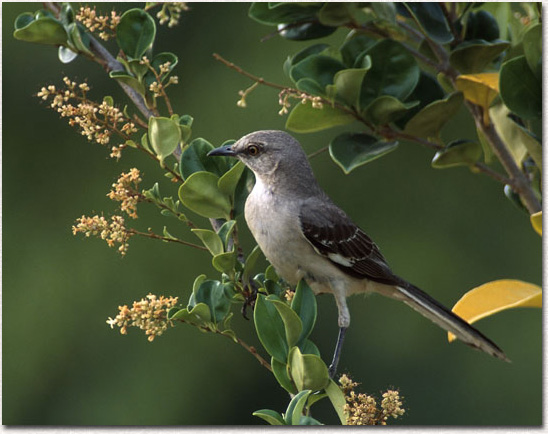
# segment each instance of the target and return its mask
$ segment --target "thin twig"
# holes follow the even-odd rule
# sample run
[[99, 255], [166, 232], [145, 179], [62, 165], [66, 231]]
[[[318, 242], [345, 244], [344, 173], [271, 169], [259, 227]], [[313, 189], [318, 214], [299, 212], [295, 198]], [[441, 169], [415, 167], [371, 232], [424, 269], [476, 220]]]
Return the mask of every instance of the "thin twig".
[[172, 242], [181, 244], [201, 250], [207, 251], [208, 249], [206, 247], [198, 245], [175, 238], [171, 238], [159, 235], [152, 232], [143, 232], [130, 228], [126, 231], [131, 234], [136, 235], [142, 236], [154, 239], [157, 239], [168, 242]]
[[329, 149], [329, 146], [326, 146], [318, 150], [313, 152], [306, 157], [309, 159], [311, 159], [323, 153]]

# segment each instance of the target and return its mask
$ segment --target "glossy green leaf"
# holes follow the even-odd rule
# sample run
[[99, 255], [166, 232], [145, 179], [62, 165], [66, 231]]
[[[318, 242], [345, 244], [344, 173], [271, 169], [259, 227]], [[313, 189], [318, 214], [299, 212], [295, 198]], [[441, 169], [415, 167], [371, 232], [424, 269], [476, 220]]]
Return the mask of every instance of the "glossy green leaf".
[[233, 271], [236, 261], [236, 253], [232, 251], [230, 252], [222, 253], [217, 255], [212, 258], [212, 266], [220, 272], [228, 274]]
[[229, 167], [228, 158], [222, 156], [208, 157], [207, 154], [215, 147], [206, 140], [202, 138], [195, 138], [184, 151], [181, 158], [180, 167], [180, 171], [183, 178], [186, 179], [195, 172], [206, 171], [211, 172], [221, 177]]
[[283, 68], [285, 74], [289, 77], [291, 68], [298, 63], [303, 60], [310, 56], [315, 54], [319, 54], [329, 47], [327, 44], [314, 44], [303, 49], [292, 56], [289, 56], [284, 63]]
[[295, 293], [291, 302], [291, 309], [296, 312], [302, 323], [302, 331], [297, 342], [299, 344], [308, 338], [314, 327], [317, 315], [317, 305], [315, 296], [312, 290], [304, 280], [300, 280], [295, 290]]
[[179, 145], [181, 138], [181, 133], [178, 124], [170, 118], [160, 117], [150, 117], [148, 124], [149, 128], [148, 133], [148, 138], [153, 149], [162, 162], [167, 156], [172, 154]]
[[334, 90], [337, 97], [343, 101], [347, 105], [356, 108], [359, 106], [360, 90], [365, 76], [371, 65], [370, 60], [367, 68], [353, 68], [341, 70], [336, 73], [333, 79]]
[[301, 24], [278, 24], [278, 31], [281, 36], [286, 39], [299, 41], [319, 38], [327, 36], [336, 31], [336, 27], [325, 26], [317, 21], [305, 21]]
[[123, 71], [112, 71], [109, 73], [109, 77], [110, 77], [129, 86], [136, 91], [141, 95], [145, 95], [145, 89], [143, 84], [136, 78], [132, 76], [127, 74], [127, 72]]
[[14, 38], [23, 41], [51, 45], [63, 45], [67, 43], [67, 33], [63, 25], [57, 20], [51, 17], [44, 16], [35, 20], [28, 12], [17, 17], [15, 21], [15, 27], [16, 29], [13, 34]]
[[330, 379], [325, 391], [331, 402], [340, 420], [342, 425], [346, 425], [346, 417], [344, 413], [344, 407], [346, 403], [345, 397], [342, 391], [338, 385], [331, 379]]
[[266, 270], [265, 273], [265, 278], [273, 281], [276, 282], [279, 280], [279, 277], [275, 269], [272, 265], [269, 265]]
[[435, 168], [446, 168], [464, 165], [472, 165], [480, 159], [482, 155], [482, 149], [479, 143], [467, 140], [457, 140], [448, 144], [445, 149], [437, 152], [434, 157], [431, 164]]
[[238, 216], [244, 212], [245, 204], [247, 198], [253, 187], [255, 183], [255, 177], [253, 173], [250, 169], [246, 167], [239, 180], [235, 190], [234, 196], [233, 211], [234, 217]]
[[501, 42], [491, 43], [481, 40], [477, 40], [462, 43], [453, 50], [450, 55], [450, 62], [452, 66], [464, 74], [469, 74], [482, 72], [501, 54], [511, 46], [508, 42]]
[[188, 177], [179, 189], [179, 197], [183, 205], [200, 215], [209, 218], [221, 218], [230, 219], [231, 204], [229, 197], [220, 191], [218, 187], [218, 176], [209, 172], [202, 171], [194, 173]]
[[301, 415], [299, 422], [299, 425], [304, 426], [312, 426], [323, 425], [321, 422], [311, 416]]
[[234, 220], [228, 220], [220, 227], [217, 233], [221, 240], [224, 248], [226, 252], [228, 249], [228, 243], [231, 235], [235, 227], [236, 221]]
[[501, 68], [499, 85], [501, 98], [506, 106], [513, 112], [524, 119], [540, 119], [542, 116], [542, 84], [531, 70], [525, 56], [520, 56], [503, 63]]
[[523, 36], [523, 43], [524, 53], [528, 66], [535, 75], [538, 80], [542, 80], [542, 24], [538, 23], [529, 27]]
[[256, 299], [254, 311], [254, 318], [255, 326], [260, 342], [268, 353], [274, 358], [281, 363], [286, 364], [289, 349], [287, 343], [284, 324], [277, 310], [273, 304], [266, 301], [265, 295], [259, 294]]
[[267, 409], [264, 409], [253, 412], [253, 415], [258, 417], [264, 420], [271, 425], [286, 425], [284, 420], [282, 416], [277, 412], [273, 410]]
[[310, 390], [303, 390], [296, 394], [292, 399], [285, 413], [284, 418], [286, 424], [291, 425], [298, 425], [305, 406], [307, 400], [311, 392]]
[[316, 345], [310, 340], [306, 339], [304, 340], [298, 344], [299, 349], [300, 349], [302, 354], [313, 354], [319, 356], [321, 356], [320, 352]]
[[298, 392], [289, 375], [287, 371], [287, 365], [284, 363], [279, 362], [279, 361], [272, 357], [271, 362], [272, 371], [276, 379], [281, 386], [288, 392], [292, 394], [296, 394]]
[[[170, 62], [170, 65], [168, 69], [168, 72], [162, 75], [162, 82], [165, 81], [168, 76], [178, 63], [178, 57], [174, 54], [170, 52], [163, 52], [154, 56], [150, 64], [156, 71], [159, 76], [160, 74], [160, 66], [166, 64], [164, 63]], [[145, 79], [147, 84], [148, 85], [157, 80], [153, 73], [147, 68], [147, 71]]]
[[497, 21], [493, 15], [487, 11], [483, 10], [469, 13], [466, 22], [466, 32], [464, 38], [466, 40], [475, 40], [482, 39], [486, 41], [494, 41], [500, 37], [499, 27]]
[[140, 59], [147, 49], [151, 47], [154, 41], [156, 33], [156, 26], [153, 18], [146, 12], [142, 9], [136, 8], [127, 11], [122, 15], [119, 23], [116, 29], [116, 37], [118, 45], [128, 58], [133, 59]]
[[186, 308], [179, 310], [168, 319], [173, 320], [181, 320], [189, 323], [195, 325], [201, 326], [211, 322], [211, 314], [210, 309], [207, 304], [203, 303], [198, 303], [190, 308]]
[[398, 142], [386, 142], [378, 140], [376, 137], [361, 133], [343, 133], [333, 139], [329, 146], [329, 153], [334, 162], [347, 174], [356, 168], [384, 155], [396, 149]]
[[199, 287], [191, 296], [189, 303], [189, 307], [192, 308], [200, 303], [204, 303], [208, 306], [211, 313], [212, 320], [216, 323], [221, 322], [229, 313], [231, 302], [225, 293], [225, 284], [215, 280], [206, 280], [201, 283]]
[[320, 10], [318, 14], [318, 18], [321, 24], [328, 26], [342, 26], [353, 21], [353, 18], [357, 8], [357, 4], [350, 2], [326, 2]]
[[370, 48], [377, 43], [377, 41], [364, 35], [360, 34], [354, 34], [352, 37], [345, 41], [345, 43], [341, 46], [340, 50], [342, 57], [343, 62], [347, 67], [352, 68], [357, 68], [361, 60], [363, 54]]
[[445, 99], [432, 102], [425, 107], [412, 118], [407, 123], [404, 130], [406, 134], [428, 138], [439, 138], [441, 130], [449, 120], [455, 116], [461, 107], [464, 100], [462, 92], [456, 92], [447, 96]]
[[371, 2], [370, 5], [377, 18], [391, 23], [396, 25], [396, 10], [394, 2], [386, 2], [380, 1], [378, 2]]
[[275, 7], [269, 7], [269, 3], [265, 2], [255, 2], [251, 4], [248, 13], [249, 17], [263, 24], [272, 25], [286, 23], [292, 23], [308, 19], [314, 17], [321, 6], [317, 4], [289, 3], [280, 3]]
[[90, 49], [90, 38], [85, 27], [79, 23], [73, 22], [66, 27], [69, 39], [69, 45], [77, 51], [88, 55], [93, 57], [94, 55]]
[[224, 252], [223, 244], [220, 237], [214, 231], [205, 229], [191, 229], [192, 232], [201, 240], [204, 245], [210, 252], [214, 256]]
[[324, 389], [329, 384], [329, 376], [327, 367], [321, 358], [316, 355], [310, 354], [302, 354], [298, 347], [292, 347], [288, 356], [288, 362], [290, 375], [299, 391], [306, 390], [310, 390], [315, 391]]
[[301, 78], [306, 78], [314, 80], [323, 88], [329, 84], [333, 83], [333, 78], [336, 73], [344, 68], [343, 64], [334, 58], [320, 54], [316, 54], [307, 57], [292, 67], [290, 71], [290, 77], [296, 84]]
[[[322, 96], [328, 94], [327, 89], [323, 86], [318, 83], [314, 80], [310, 78], [302, 78], [296, 82], [296, 88], [301, 91], [314, 95]], [[328, 87], [332, 85], [328, 85]]]
[[441, 44], [445, 44], [450, 42], [454, 39], [444, 14], [439, 4], [432, 2], [409, 2], [404, 4], [413, 17], [419, 24], [425, 33], [434, 41]]
[[285, 302], [278, 300], [269, 298], [273, 296], [268, 296], [266, 301], [273, 304], [278, 311], [283, 322], [284, 323], [286, 339], [287, 339], [288, 347], [293, 347], [298, 341], [303, 329], [302, 323], [299, 317]]
[[220, 191], [229, 196], [232, 196], [234, 193], [239, 180], [246, 166], [239, 160], [233, 167], [220, 177], [218, 184]]
[[333, 127], [348, 124], [356, 119], [350, 114], [326, 104], [325, 103], [321, 109], [313, 108], [310, 102], [306, 104], [299, 102], [290, 113], [286, 122], [286, 128], [292, 131], [300, 133], [306, 133], [319, 131]]
[[404, 115], [409, 110], [419, 105], [419, 101], [404, 103], [393, 97], [388, 95], [382, 95], [371, 102], [362, 112], [364, 117], [370, 122], [375, 125], [385, 125], [396, 120]]
[[364, 52], [371, 57], [372, 65], [367, 74], [367, 78], [363, 81], [360, 96], [360, 107], [363, 108], [368, 106], [373, 100], [382, 95], [390, 95], [404, 102], [414, 89], [418, 82], [420, 74], [420, 71], [414, 58], [403, 45], [393, 40], [386, 39], [379, 42]]
[[242, 280], [246, 285], [250, 280], [255, 266], [257, 261], [261, 255], [261, 251], [258, 245], [256, 245], [251, 252], [247, 255], [245, 263], [244, 271], [243, 273]]

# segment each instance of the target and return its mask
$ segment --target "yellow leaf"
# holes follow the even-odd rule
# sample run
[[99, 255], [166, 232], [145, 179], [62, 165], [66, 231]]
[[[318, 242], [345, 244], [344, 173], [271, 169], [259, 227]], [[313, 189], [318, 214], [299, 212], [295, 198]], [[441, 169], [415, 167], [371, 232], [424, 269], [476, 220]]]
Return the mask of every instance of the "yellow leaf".
[[542, 211], [538, 211], [540, 212], [535, 213], [530, 216], [531, 222], [532, 225], [535, 231], [541, 236], [542, 236]]
[[478, 73], [478, 74], [459, 75], [456, 80], [456, 86], [457, 90], [462, 91], [466, 100], [482, 107], [483, 111], [483, 120], [485, 125], [489, 125], [489, 115], [488, 110], [491, 103], [499, 92], [499, 73]]
[[[456, 314], [471, 324], [478, 320], [504, 310], [517, 307], [542, 307], [542, 288], [537, 285], [517, 280], [503, 279], [484, 284], [467, 292], [455, 305], [452, 310]], [[451, 342], [456, 338], [452, 333], [448, 333], [448, 341]]]

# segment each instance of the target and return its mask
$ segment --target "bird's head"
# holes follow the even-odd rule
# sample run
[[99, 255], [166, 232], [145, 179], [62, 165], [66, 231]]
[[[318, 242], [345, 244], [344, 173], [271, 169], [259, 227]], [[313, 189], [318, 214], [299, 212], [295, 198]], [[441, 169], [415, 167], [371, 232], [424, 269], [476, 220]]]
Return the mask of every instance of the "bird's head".
[[243, 137], [232, 145], [220, 147], [209, 152], [208, 156], [229, 156], [238, 158], [258, 176], [262, 178], [273, 176], [277, 172], [298, 172], [303, 169], [302, 165], [309, 168], [308, 162], [306, 156], [299, 143], [290, 135], [285, 132], [276, 130], [265, 130], [251, 133]]

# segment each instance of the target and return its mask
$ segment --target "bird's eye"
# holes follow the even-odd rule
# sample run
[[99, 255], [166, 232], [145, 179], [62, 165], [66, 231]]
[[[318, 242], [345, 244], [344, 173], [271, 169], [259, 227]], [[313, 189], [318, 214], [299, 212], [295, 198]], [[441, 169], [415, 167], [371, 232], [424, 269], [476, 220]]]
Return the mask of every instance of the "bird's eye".
[[260, 147], [256, 144], [251, 144], [247, 147], [247, 151], [248, 155], [253, 156], [257, 156], [260, 152]]

